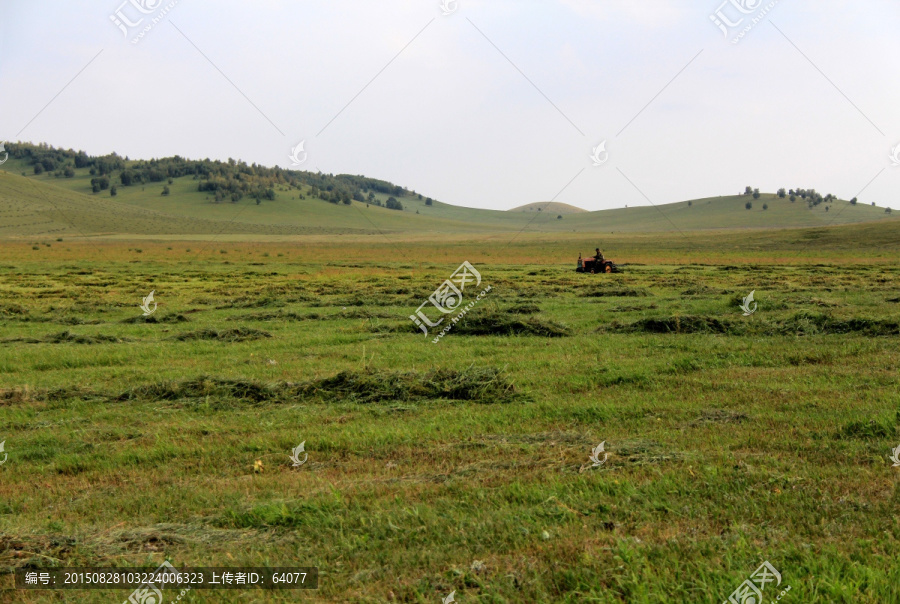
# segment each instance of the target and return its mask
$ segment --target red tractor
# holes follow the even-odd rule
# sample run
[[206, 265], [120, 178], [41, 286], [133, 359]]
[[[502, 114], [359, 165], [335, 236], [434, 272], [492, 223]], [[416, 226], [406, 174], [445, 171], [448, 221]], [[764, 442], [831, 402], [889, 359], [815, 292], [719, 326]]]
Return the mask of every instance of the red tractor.
[[591, 257], [583, 259], [579, 256], [578, 265], [575, 272], [592, 274], [601, 273], [620, 273], [624, 272], [620, 266], [616, 265], [613, 261], [602, 258], [598, 259]]

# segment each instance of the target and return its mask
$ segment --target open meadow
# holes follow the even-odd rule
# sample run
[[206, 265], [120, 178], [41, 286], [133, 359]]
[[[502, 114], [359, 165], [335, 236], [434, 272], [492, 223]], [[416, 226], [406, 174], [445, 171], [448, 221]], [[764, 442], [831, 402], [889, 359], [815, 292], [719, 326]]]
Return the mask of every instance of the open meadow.
[[[166, 558], [177, 566], [318, 566], [318, 591], [188, 591], [182, 602], [440, 602], [455, 590], [455, 602], [722, 603], [766, 560], [781, 572], [782, 582], [765, 593], [786, 602], [900, 602], [900, 471], [888, 458], [899, 444], [900, 273], [896, 227], [886, 222], [804, 230], [703, 232], [603, 236], [603, 250], [626, 268], [624, 274], [576, 274], [574, 259], [595, 247], [592, 237], [529, 234], [447, 238], [373, 236], [283, 241], [80, 240], [51, 238], [0, 242], [0, 436], [7, 459], [0, 467], [0, 566], [11, 569], [57, 566], [156, 566]], [[492, 290], [435, 345], [408, 318], [465, 259]], [[0, 591], [3, 602], [122, 602], [128, 591]], [[158, 309], [145, 317], [138, 305], [153, 289]], [[758, 307], [746, 317], [739, 306], [752, 290]], [[298, 467], [289, 456], [301, 442], [308, 458]]]

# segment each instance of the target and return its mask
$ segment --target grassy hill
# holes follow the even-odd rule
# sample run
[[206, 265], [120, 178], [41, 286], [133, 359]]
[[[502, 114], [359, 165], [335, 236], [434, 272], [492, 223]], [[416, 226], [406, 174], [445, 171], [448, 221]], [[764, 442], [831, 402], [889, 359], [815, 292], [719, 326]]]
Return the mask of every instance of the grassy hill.
[[532, 212], [536, 211], [547, 212], [553, 215], [560, 215], [588, 213], [588, 211], [578, 207], [563, 203], [557, 202], [536, 202], [527, 204], [508, 210], [510, 212]]
[[[12, 157], [0, 169], [0, 238], [77, 236], [202, 238], [208, 236], [241, 238], [349, 234], [401, 234], [420, 237], [494, 233], [623, 233], [725, 229], [761, 229], [815, 227], [897, 219], [882, 208], [837, 200], [810, 207], [801, 199], [794, 201], [764, 193], [747, 209], [748, 196], [740, 195], [693, 200], [657, 206], [635, 207], [589, 212], [561, 203], [532, 203], [507, 211], [484, 210], [444, 204], [391, 184], [369, 179], [294, 172], [237, 164], [235, 180], [228, 174], [230, 186], [241, 180], [240, 167], [275, 175], [264, 180], [272, 198], [246, 195], [234, 203], [229, 196], [218, 202], [213, 192], [198, 190], [207, 180], [196, 174], [122, 186], [122, 172], [149, 164], [114, 157], [124, 169], [109, 171], [110, 185], [116, 185], [117, 195], [112, 197], [109, 189], [93, 192], [89, 167], [72, 168], [70, 177], [59, 177], [60, 170], [35, 174], [33, 157]], [[386, 192], [360, 189], [356, 195], [366, 201], [350, 200], [335, 204], [324, 200], [330, 193], [307, 182], [332, 183], [350, 188], [371, 181]], [[396, 196], [404, 208], [400, 211], [384, 207], [391, 196]]]

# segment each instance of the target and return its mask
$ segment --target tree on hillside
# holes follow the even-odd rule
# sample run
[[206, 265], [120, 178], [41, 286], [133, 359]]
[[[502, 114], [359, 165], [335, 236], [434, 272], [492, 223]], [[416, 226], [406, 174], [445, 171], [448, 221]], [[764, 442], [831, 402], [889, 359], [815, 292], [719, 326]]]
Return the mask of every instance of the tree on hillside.
[[432, 206], [433, 202], [432, 198], [428, 197], [430, 198], [427, 198], [425, 203], [426, 203], [427, 206]]
[[856, 205], [858, 201], [859, 200], [855, 197], [851, 199], [850, 202], [851, 205]]
[[64, 176], [67, 178], [72, 178], [75, 176], [75, 172], [73, 168], [70, 166], [66, 166], [64, 172]]
[[890, 207], [888, 207], [885, 209], [885, 213], [890, 214], [892, 213], [892, 211]]
[[37, 162], [34, 166], [33, 170], [35, 175], [39, 175], [43, 173], [44, 172], [44, 168], [42, 164], [38, 163]]
[[692, 205], [692, 201], [688, 201], [688, 207], [691, 207]]
[[166, 196], [167, 196], [170, 194], [170, 190], [168, 185], [164, 185], [161, 195]]
[[747, 210], [751, 210], [752, 208], [752, 202], [748, 201], [747, 203], [746, 201], [745, 207]]
[[561, 220], [563, 218], [562, 215], [558, 215], [557, 218], [559, 220]]
[[115, 197], [117, 194], [117, 188], [114, 184], [110, 189], [110, 195], [111, 197]]
[[796, 200], [796, 196], [797, 195], [791, 194], [789, 199], [790, 199], [791, 202], [795, 202]]
[[763, 206], [763, 210], [767, 210], [768, 208], [768, 207], [767, 203], [764, 203]]
[[402, 203], [392, 196], [387, 199], [386, 206], [388, 209], [399, 210], [403, 210]]
[[749, 186], [748, 186], [745, 188], [744, 195], [751, 195], [753, 192], [753, 188]]
[[778, 188], [777, 194], [779, 198], [785, 198], [786, 196], [786, 192], [784, 188], [780, 188], [779, 190]]
[[759, 199], [760, 195], [759, 189], [757, 188], [753, 190], [753, 195], [752, 195], [754, 199]]

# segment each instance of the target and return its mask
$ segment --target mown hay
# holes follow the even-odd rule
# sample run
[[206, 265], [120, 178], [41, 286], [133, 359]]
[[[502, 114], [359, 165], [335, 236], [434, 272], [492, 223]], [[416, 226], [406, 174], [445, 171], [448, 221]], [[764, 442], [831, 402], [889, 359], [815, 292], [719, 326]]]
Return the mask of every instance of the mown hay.
[[243, 327], [231, 329], [217, 330], [208, 328], [189, 332], [185, 332], [171, 337], [170, 340], [182, 341], [205, 340], [232, 342], [239, 342], [273, 337], [270, 333], [260, 330]]
[[201, 377], [189, 380], [159, 382], [137, 386], [117, 395], [107, 397], [112, 401], [133, 401], [195, 399], [208, 397], [236, 399], [257, 403], [268, 402], [283, 402], [313, 399], [328, 401], [336, 400], [363, 403], [386, 401], [409, 401], [433, 399], [462, 400], [485, 403], [510, 402], [520, 396], [515, 387], [497, 368], [469, 368], [462, 371], [441, 369], [425, 372], [395, 372], [370, 370], [341, 372], [331, 377], [300, 383], [285, 382], [265, 384], [251, 380], [210, 377]]

